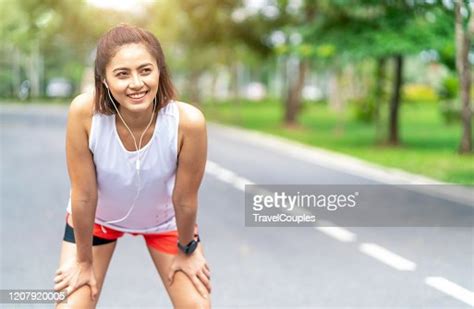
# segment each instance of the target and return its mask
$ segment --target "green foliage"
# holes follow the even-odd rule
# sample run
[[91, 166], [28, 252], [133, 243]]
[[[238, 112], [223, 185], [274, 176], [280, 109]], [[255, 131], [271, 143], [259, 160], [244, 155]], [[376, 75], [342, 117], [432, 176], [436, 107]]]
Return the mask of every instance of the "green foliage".
[[285, 55], [289, 53], [290, 49], [288, 45], [282, 44], [274, 47], [274, 51], [275, 51], [277, 55]]
[[459, 80], [456, 75], [452, 74], [445, 77], [442, 82], [438, 92], [440, 99], [439, 106], [440, 112], [446, 124], [460, 123], [462, 111], [460, 102], [457, 100], [459, 92]]
[[454, 99], [448, 99], [440, 101], [440, 111], [443, 118], [446, 124], [451, 125], [455, 123], [461, 123], [461, 119], [462, 111], [460, 104]]
[[444, 100], [453, 99], [457, 97], [459, 92], [459, 81], [457, 76], [455, 75], [448, 75], [448, 76], [444, 78], [442, 82], [438, 91], [438, 94], [440, 98]]
[[334, 45], [330, 44], [323, 44], [319, 46], [317, 46], [316, 51], [316, 55], [321, 58], [329, 58], [335, 55], [336, 53], [336, 48]]
[[349, 100], [349, 105], [352, 107], [354, 119], [360, 121], [367, 123], [371, 123], [375, 120], [376, 104], [376, 100], [374, 96], [366, 96], [368, 97]]
[[[26, 79], [32, 78], [29, 63], [31, 58], [37, 59], [44, 67], [38, 66], [34, 72], [40, 80], [41, 90], [39, 96], [44, 96], [44, 90], [49, 79], [53, 77], [63, 77], [72, 81], [76, 89], [79, 89], [83, 67], [90, 64], [87, 60], [96, 43], [97, 38], [111, 25], [124, 20], [123, 16], [113, 21], [114, 12], [105, 13], [99, 9], [86, 5], [84, 1], [64, 0], [33, 0], [15, 1], [3, 0], [1, 4], [3, 14], [0, 23], [2, 43], [0, 50], [5, 66], [1, 63], [0, 69], [7, 71], [10, 78], [6, 80], [2, 76], [2, 81], [10, 87], [1, 87], [1, 94], [5, 96], [13, 96], [17, 90], [13, 84], [14, 78], [20, 82]], [[15, 76], [11, 69], [16, 64], [20, 69], [20, 73]]]
[[389, 57], [395, 54], [409, 55], [414, 54], [426, 49], [432, 49], [441, 50], [454, 41], [454, 18], [452, 12], [448, 12], [439, 2], [433, 4], [418, 2], [382, 0], [378, 1], [364, 0], [338, 0], [340, 1], [325, 2], [325, 6], [321, 7], [321, 17], [318, 21], [304, 28], [305, 40], [316, 45], [330, 44], [335, 46], [339, 57], [356, 60], [367, 58]]
[[403, 86], [403, 97], [404, 101], [411, 103], [424, 103], [428, 102], [433, 103], [438, 101], [438, 96], [434, 89], [428, 85], [418, 84], [408, 84]]
[[0, 70], [0, 97], [9, 97], [13, 92], [14, 91], [13, 86], [13, 81], [11, 76], [8, 71], [4, 70]]
[[461, 121], [462, 109], [459, 101], [457, 100], [459, 91], [459, 80], [456, 75], [452, 74], [444, 78], [438, 90], [438, 94], [440, 98], [439, 106], [441, 114], [446, 124], [460, 123]]
[[439, 56], [439, 61], [445, 65], [452, 72], [456, 72], [455, 55], [455, 48], [454, 39], [450, 42], [446, 42], [446, 45], [438, 50]]

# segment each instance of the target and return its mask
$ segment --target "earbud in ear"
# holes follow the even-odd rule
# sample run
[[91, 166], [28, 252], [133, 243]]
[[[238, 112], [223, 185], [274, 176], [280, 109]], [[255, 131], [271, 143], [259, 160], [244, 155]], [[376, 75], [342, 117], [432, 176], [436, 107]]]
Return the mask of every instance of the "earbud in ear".
[[109, 88], [108, 85], [105, 80], [103, 82], [106, 88]]

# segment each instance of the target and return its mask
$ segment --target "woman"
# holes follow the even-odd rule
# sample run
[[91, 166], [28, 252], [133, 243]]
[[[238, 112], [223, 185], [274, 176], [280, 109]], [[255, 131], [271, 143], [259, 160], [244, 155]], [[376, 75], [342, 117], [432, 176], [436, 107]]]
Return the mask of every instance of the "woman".
[[126, 233], [143, 236], [155, 266], [175, 307], [210, 307], [210, 271], [203, 254], [196, 223], [198, 192], [204, 171], [207, 153], [207, 137], [205, 120], [201, 112], [190, 104], [174, 101], [175, 91], [169, 76], [160, 44], [153, 34], [137, 27], [119, 25], [105, 34], [99, 41], [95, 63], [95, 94], [82, 94], [74, 99], [69, 109], [66, 140], [66, 150], [68, 170], [71, 183], [71, 192], [66, 218], [66, 230], [62, 244], [60, 264], [55, 277], [55, 291], [67, 291], [67, 304], [79, 308], [94, 308], [97, 303], [107, 270], [118, 239]]

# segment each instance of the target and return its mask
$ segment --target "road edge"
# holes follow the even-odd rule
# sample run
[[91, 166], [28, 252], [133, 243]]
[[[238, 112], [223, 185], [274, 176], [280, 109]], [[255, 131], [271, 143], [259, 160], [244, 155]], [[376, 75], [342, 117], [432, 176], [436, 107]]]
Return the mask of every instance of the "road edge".
[[421, 175], [408, 172], [397, 168], [393, 168], [384, 166], [348, 155], [317, 147], [308, 145], [281, 137], [253, 130], [208, 121], [208, 126], [224, 131], [244, 139], [256, 145], [263, 145], [268, 148], [282, 152], [292, 157], [297, 158], [316, 165], [361, 177], [386, 184], [401, 185], [436, 185], [436, 188], [428, 186], [413, 186], [414, 191], [422, 191], [423, 193], [461, 203], [469, 206], [474, 207], [474, 187], [444, 182]]

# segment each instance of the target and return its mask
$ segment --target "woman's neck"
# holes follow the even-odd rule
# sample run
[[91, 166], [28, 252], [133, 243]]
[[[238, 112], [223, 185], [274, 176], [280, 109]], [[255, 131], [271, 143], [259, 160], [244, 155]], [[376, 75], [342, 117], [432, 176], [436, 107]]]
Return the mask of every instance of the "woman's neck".
[[[119, 106], [119, 110], [121, 115], [129, 128], [133, 131], [142, 131], [146, 129], [150, 122], [151, 116], [152, 118], [153, 105], [150, 106], [146, 111], [142, 112], [131, 112]], [[156, 118], [157, 113], [157, 109], [154, 110], [152, 124]]]

